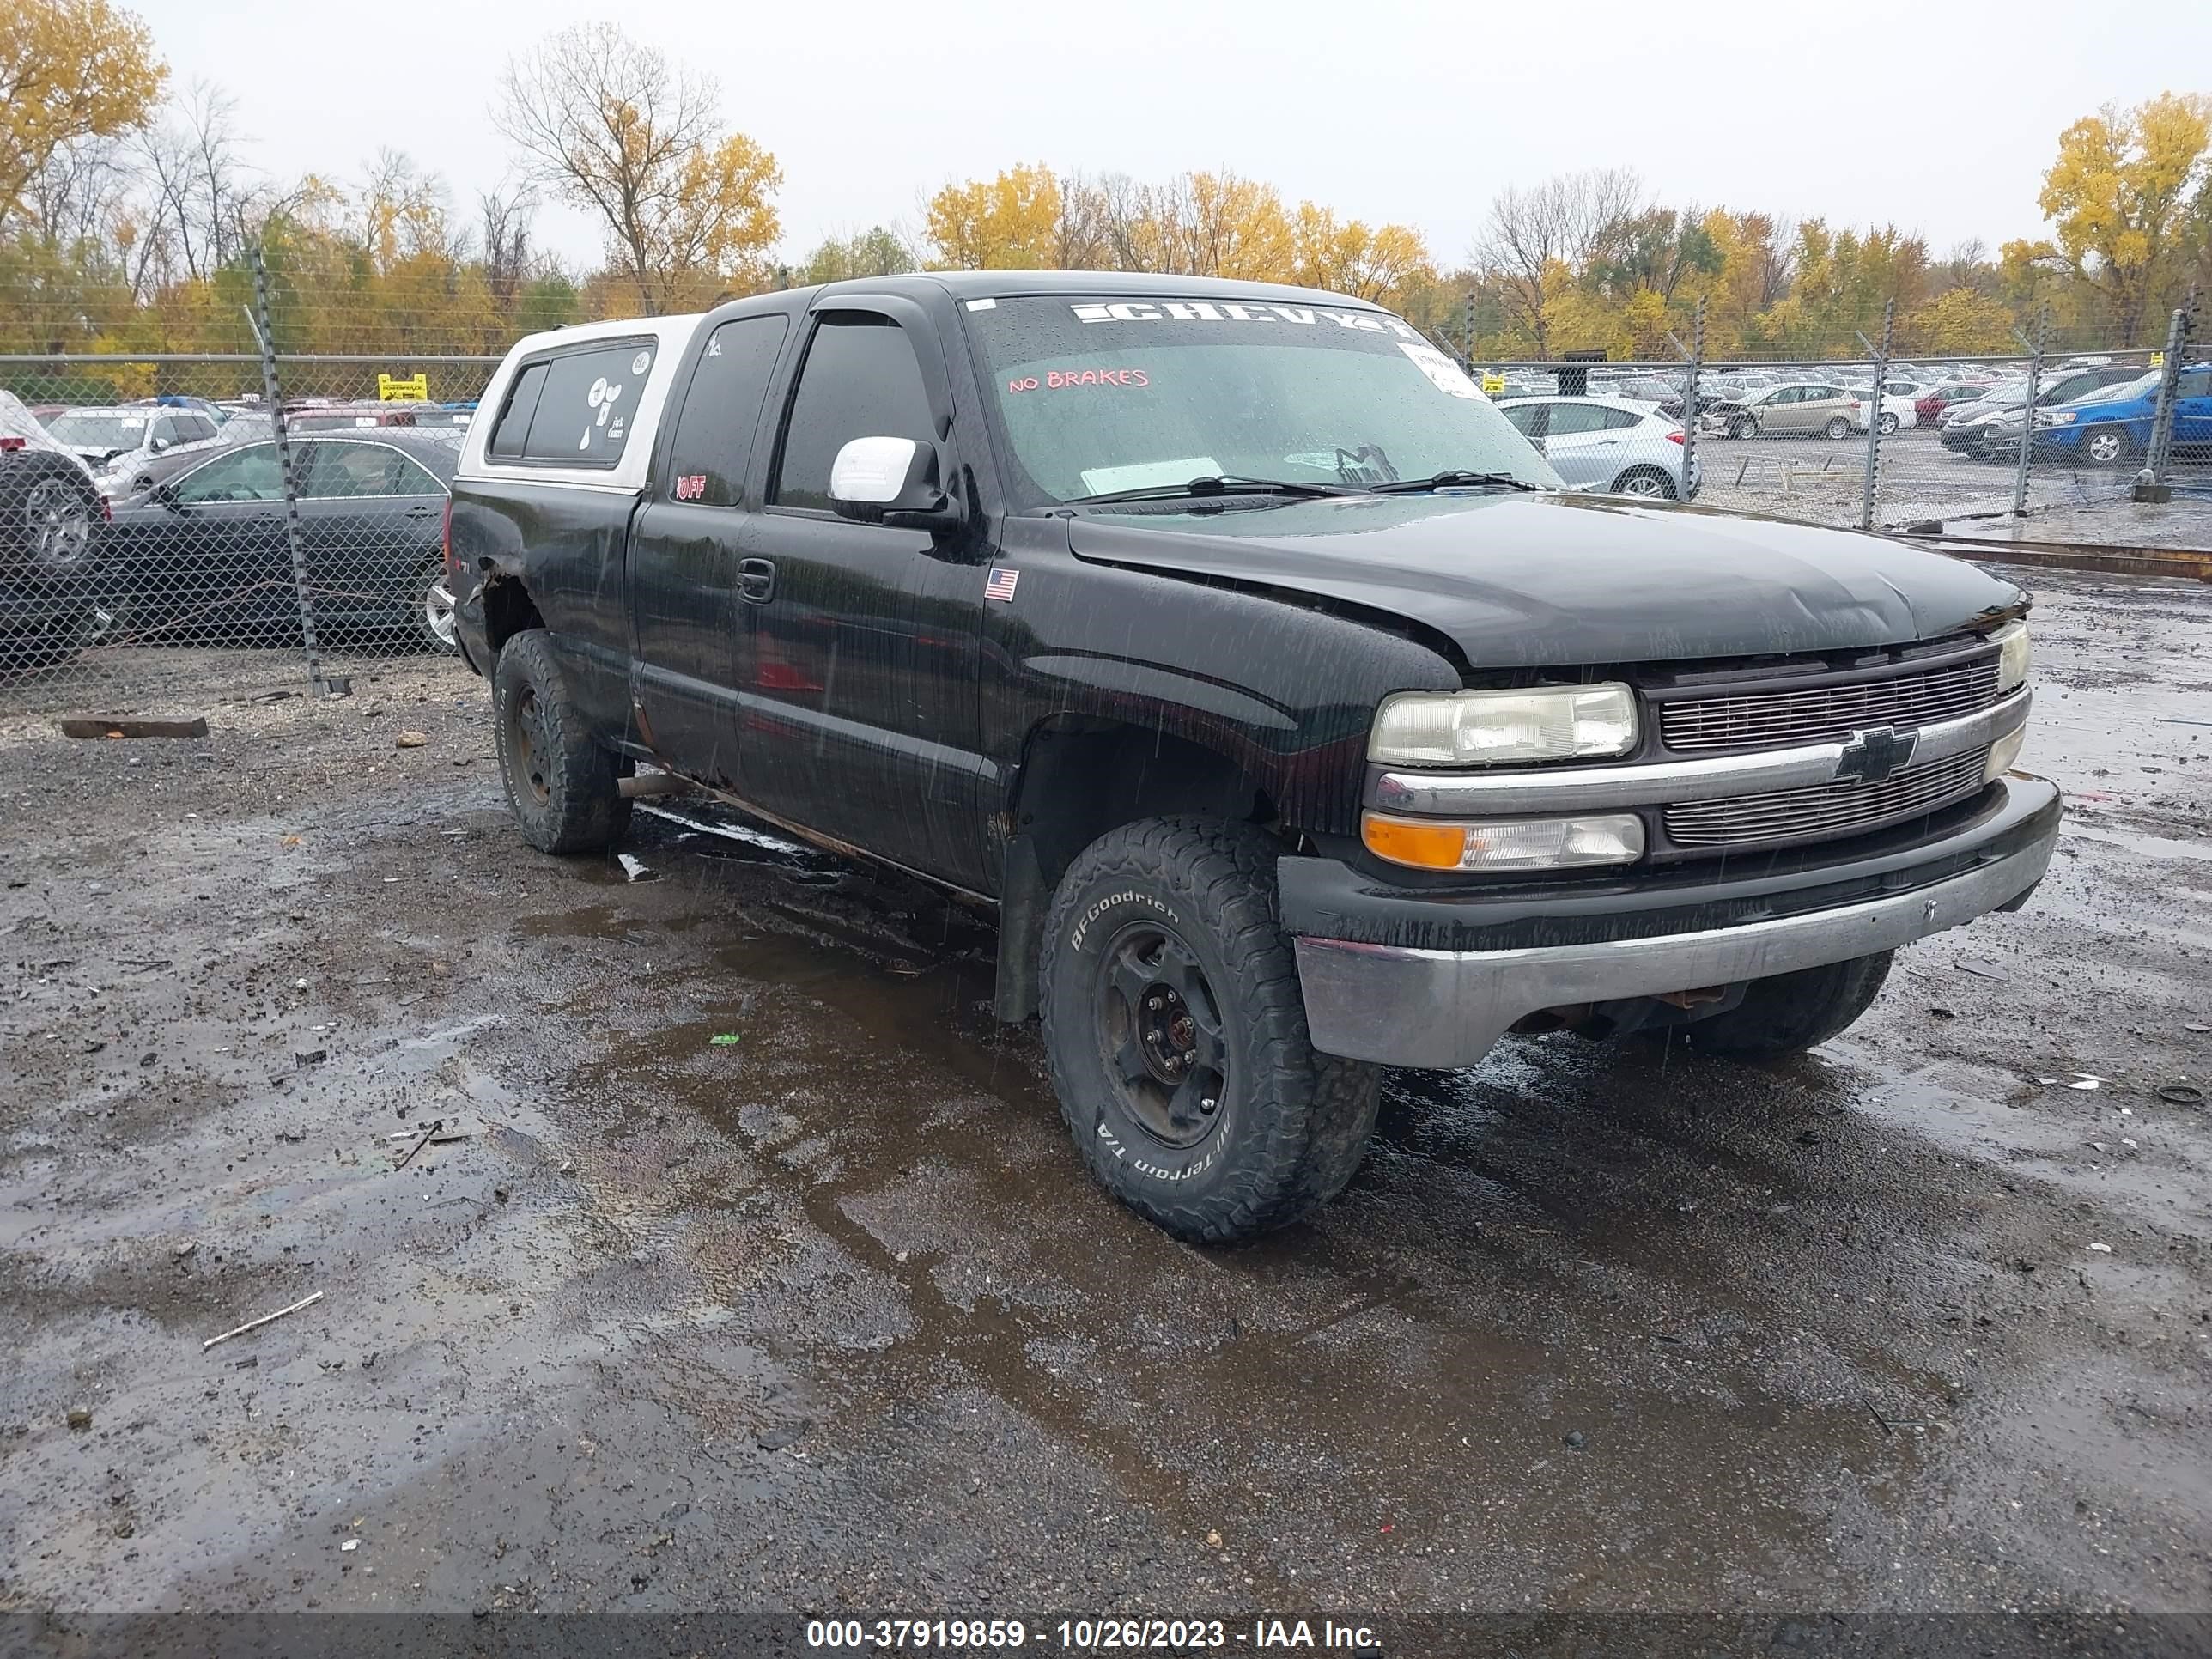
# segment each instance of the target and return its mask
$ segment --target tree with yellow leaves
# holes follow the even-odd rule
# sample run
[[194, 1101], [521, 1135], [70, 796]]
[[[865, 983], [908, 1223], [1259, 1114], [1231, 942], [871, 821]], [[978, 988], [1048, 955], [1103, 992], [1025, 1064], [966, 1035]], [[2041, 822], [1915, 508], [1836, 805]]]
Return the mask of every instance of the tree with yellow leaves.
[[64, 146], [84, 139], [112, 137], [143, 126], [159, 100], [167, 73], [144, 26], [136, 16], [102, 0], [8, 0], [0, 8], [0, 224], [14, 217], [31, 182]]
[[1053, 269], [1062, 205], [1060, 184], [1049, 167], [1024, 163], [1002, 171], [991, 179], [946, 184], [927, 204], [925, 234], [936, 252], [938, 269]]
[[2212, 97], [2166, 93], [2127, 111], [2111, 106], [2069, 126], [2060, 136], [2057, 158], [2045, 175], [2039, 204], [2056, 228], [2056, 243], [2007, 244], [2007, 264], [2024, 271], [2039, 263], [2059, 263], [2100, 299], [2123, 346], [2139, 343], [2149, 318], [2166, 303], [2186, 252], [2191, 219], [2212, 218], [2212, 162], [2208, 162], [2208, 143], [2212, 143]]
[[757, 289], [769, 281], [768, 256], [781, 232], [772, 198], [782, 179], [773, 155], [741, 133], [721, 134], [717, 88], [710, 78], [673, 67], [664, 52], [632, 40], [611, 23], [579, 24], [550, 36], [507, 70], [495, 121], [523, 153], [531, 176], [572, 204], [596, 213], [606, 225], [611, 258], [649, 314], [710, 302], [720, 291]]

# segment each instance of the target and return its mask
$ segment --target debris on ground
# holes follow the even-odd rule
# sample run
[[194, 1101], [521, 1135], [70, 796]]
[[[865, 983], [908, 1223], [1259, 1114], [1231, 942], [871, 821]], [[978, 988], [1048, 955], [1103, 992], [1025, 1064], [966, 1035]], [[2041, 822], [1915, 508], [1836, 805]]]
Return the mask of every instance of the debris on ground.
[[2179, 1104], [2201, 1104], [2205, 1097], [2203, 1090], [2196, 1085], [2185, 1082], [2174, 1082], [2160, 1085], [2155, 1091], [2158, 1098], [2169, 1103]]
[[442, 1130], [445, 1127], [443, 1119], [437, 1119], [413, 1132], [413, 1144], [409, 1146], [393, 1165], [394, 1172], [404, 1169], [431, 1139], [433, 1136]]
[[740, 1034], [731, 1032], [715, 1034], [709, 1040], [710, 1046], [723, 1047], [738, 1045], [741, 1041]]
[[2000, 982], [2008, 982], [2010, 976], [1994, 963], [1982, 958], [1960, 957], [1954, 963], [1961, 970], [1976, 976]]
[[108, 739], [162, 738], [196, 738], [208, 737], [210, 729], [204, 716], [184, 720], [119, 718], [64, 718], [58, 723], [63, 735], [73, 738]]
[[358, 1549], [362, 1540], [357, 1538], [347, 1538], [339, 1547], [341, 1553], [352, 1553]]
[[756, 1431], [756, 1443], [760, 1449], [771, 1451], [785, 1449], [796, 1443], [811, 1427], [811, 1419], [801, 1418], [793, 1422], [764, 1428]]
[[2101, 1242], [2090, 1242], [2086, 1247], [2089, 1251], [2104, 1254], [2112, 1254], [2112, 1247], [2109, 1243]]
[[197, 1241], [187, 1239], [173, 1249], [173, 1258], [181, 1261], [191, 1255], [197, 1250]]
[[87, 1431], [92, 1426], [92, 1414], [88, 1408], [80, 1407], [70, 1407], [65, 1415], [66, 1425], [73, 1431]]
[[627, 880], [633, 883], [654, 878], [654, 872], [638, 858], [627, 853], [617, 854], [617, 861], [623, 872]]
[[430, 741], [428, 735], [419, 731], [407, 730], [398, 733], [395, 741], [395, 748], [408, 749], [426, 746]]
[[313, 1304], [322, 1299], [324, 1292], [318, 1291], [295, 1304], [251, 1321], [204, 1341], [203, 1351], [283, 1318]]
[[295, 1067], [302, 1069], [324, 1063], [328, 1060], [328, 1049], [319, 1048], [303, 1053], [295, 1053]]

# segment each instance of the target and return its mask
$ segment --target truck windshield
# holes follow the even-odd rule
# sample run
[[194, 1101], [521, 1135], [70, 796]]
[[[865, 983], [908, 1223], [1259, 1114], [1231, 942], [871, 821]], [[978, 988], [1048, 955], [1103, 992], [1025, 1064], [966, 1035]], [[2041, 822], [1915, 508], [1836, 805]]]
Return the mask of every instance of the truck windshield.
[[1542, 458], [1448, 356], [1402, 321], [1379, 312], [1347, 307], [1218, 300], [1119, 300], [1029, 296], [969, 303], [967, 317], [1009, 450], [1012, 488], [1019, 505], [1032, 507], [1129, 492], [1169, 490], [1202, 477], [1359, 488], [1448, 473], [1495, 474], [1533, 486], [1559, 487], [1559, 480]]

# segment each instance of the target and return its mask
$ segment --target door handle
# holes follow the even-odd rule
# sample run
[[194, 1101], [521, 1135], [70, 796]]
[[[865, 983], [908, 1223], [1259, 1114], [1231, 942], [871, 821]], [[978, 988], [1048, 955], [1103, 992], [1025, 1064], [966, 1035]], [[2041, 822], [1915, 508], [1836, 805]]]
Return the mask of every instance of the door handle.
[[739, 596], [745, 601], [757, 604], [766, 604], [773, 599], [775, 583], [775, 567], [773, 561], [762, 558], [746, 558], [740, 561], [738, 567]]

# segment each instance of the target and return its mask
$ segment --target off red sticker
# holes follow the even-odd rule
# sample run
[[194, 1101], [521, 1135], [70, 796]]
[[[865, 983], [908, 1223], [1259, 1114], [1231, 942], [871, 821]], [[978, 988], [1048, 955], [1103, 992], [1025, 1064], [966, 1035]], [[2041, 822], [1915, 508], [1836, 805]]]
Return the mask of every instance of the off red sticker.
[[1131, 368], [1049, 369], [1042, 378], [1033, 375], [1012, 378], [1006, 384], [1009, 393], [1018, 393], [1040, 389], [1061, 389], [1083, 386], [1145, 387], [1151, 384], [1146, 371]]
[[674, 497], [679, 501], [690, 501], [702, 499], [706, 490], [707, 478], [705, 474], [682, 475], [675, 481]]

